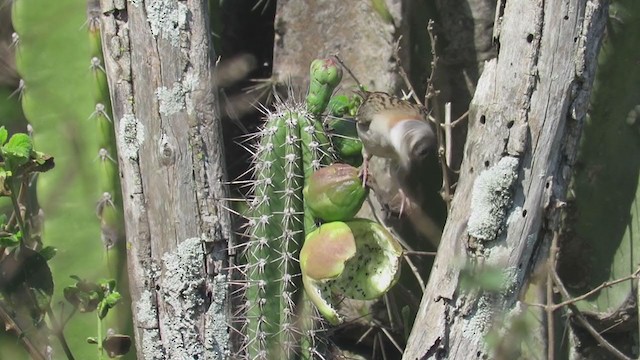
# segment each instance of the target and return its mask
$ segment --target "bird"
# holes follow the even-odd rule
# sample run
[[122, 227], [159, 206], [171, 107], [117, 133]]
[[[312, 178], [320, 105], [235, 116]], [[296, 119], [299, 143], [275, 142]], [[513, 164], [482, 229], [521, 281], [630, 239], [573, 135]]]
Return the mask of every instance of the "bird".
[[363, 164], [361, 170], [363, 186], [367, 186], [367, 178], [369, 162], [373, 156], [383, 159], [375, 162], [377, 166], [373, 170], [373, 174], [380, 177], [379, 181], [375, 179], [374, 191], [383, 205], [399, 204], [399, 216], [407, 215], [414, 228], [437, 246], [441, 235], [438, 225], [422, 208], [423, 190], [419, 184], [424, 184], [425, 166], [430, 156], [435, 156], [438, 146], [437, 138], [432, 124], [424, 107], [383, 92], [370, 92], [358, 89], [354, 92], [363, 99], [355, 115], [357, 133], [363, 145]]
[[358, 135], [363, 145], [363, 156], [364, 160], [363, 171], [366, 176], [367, 164], [372, 155], [393, 160], [399, 166], [401, 171], [408, 173], [416, 165], [423, 164], [425, 159], [436, 150], [437, 146], [436, 136], [423, 107], [409, 102], [383, 92], [357, 91], [363, 100], [356, 113], [356, 126]]

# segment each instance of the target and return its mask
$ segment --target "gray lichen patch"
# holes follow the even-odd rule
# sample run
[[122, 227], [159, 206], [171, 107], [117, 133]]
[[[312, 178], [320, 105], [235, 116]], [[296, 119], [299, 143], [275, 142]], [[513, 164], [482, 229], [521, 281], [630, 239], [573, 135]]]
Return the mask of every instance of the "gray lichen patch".
[[161, 87], [157, 89], [156, 93], [159, 103], [159, 111], [161, 114], [166, 116], [175, 114], [181, 111], [185, 106], [185, 92], [183, 88], [181, 83], [176, 82], [171, 89], [165, 87]]
[[173, 0], [155, 0], [155, 1], [145, 1], [147, 15], [147, 19], [150, 25], [152, 34], [157, 38], [159, 35], [170, 42], [174, 46], [180, 45], [180, 34], [186, 27], [188, 8], [184, 3]]
[[168, 358], [175, 359], [187, 359], [204, 358], [205, 349], [197, 326], [200, 324], [200, 317], [204, 301], [203, 297], [204, 277], [204, 255], [202, 242], [201, 238], [189, 238], [180, 243], [175, 250], [162, 256], [164, 266], [161, 284], [161, 293], [164, 304], [164, 311], [160, 319], [162, 328], [167, 334], [167, 340], [164, 344]]
[[153, 295], [149, 290], [145, 290], [145, 291], [141, 293], [140, 298], [136, 303], [136, 311], [137, 321], [139, 325], [145, 328], [157, 328], [157, 309], [152, 297]]
[[121, 150], [123, 157], [133, 160], [138, 160], [138, 152], [140, 147], [144, 141], [145, 135], [143, 124], [138, 121], [133, 114], [126, 114], [120, 119], [119, 123], [118, 136], [120, 137], [122, 146]]
[[220, 274], [213, 278], [212, 287], [212, 302], [207, 312], [207, 320], [205, 332], [205, 337], [206, 359], [222, 360], [227, 358], [229, 354], [229, 350], [228, 346], [230, 338], [229, 337], [227, 313], [227, 293], [228, 281], [227, 276]]
[[193, 103], [191, 97], [191, 93], [198, 85], [198, 79], [196, 75], [188, 72], [182, 82], [175, 82], [171, 88], [161, 87], [156, 90], [156, 95], [159, 102], [159, 112], [163, 115], [167, 116], [175, 114], [186, 108], [189, 114], [193, 114]]
[[463, 318], [462, 323], [463, 336], [473, 339], [483, 339], [492, 325], [495, 314], [495, 309], [494, 309], [489, 295], [485, 294], [478, 298], [474, 312]]
[[142, 352], [144, 360], [162, 360], [166, 358], [163, 349], [161, 345], [160, 333], [158, 329], [144, 329], [142, 332]]
[[480, 240], [488, 241], [496, 239], [503, 230], [508, 211], [512, 204], [513, 189], [512, 188], [517, 179], [519, 161], [516, 157], [506, 156], [501, 159], [497, 164], [481, 173], [476, 179], [473, 187], [471, 203], [471, 212], [468, 223], [468, 234]]

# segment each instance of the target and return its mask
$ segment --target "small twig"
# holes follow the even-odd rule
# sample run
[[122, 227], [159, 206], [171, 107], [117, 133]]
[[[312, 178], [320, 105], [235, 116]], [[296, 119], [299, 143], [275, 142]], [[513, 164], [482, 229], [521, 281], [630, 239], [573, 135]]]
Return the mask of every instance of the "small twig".
[[445, 144], [446, 150], [445, 148], [446, 162], [447, 168], [450, 168], [452, 160], [452, 142], [451, 119], [451, 102], [446, 102], [445, 105], [444, 131], [445, 133]]
[[53, 330], [54, 335], [57, 337], [65, 354], [69, 360], [74, 360], [74, 357], [72, 353], [64, 336], [63, 329], [57, 319], [50, 305], [47, 305], [47, 314], [49, 317]]
[[350, 76], [356, 83], [358, 87], [362, 90], [364, 90], [364, 86], [362, 84], [351, 70], [342, 60], [339, 56], [338, 54], [334, 54], [333, 56], [342, 67], [343, 68], [347, 71]]
[[[584, 328], [599, 344], [610, 352], [619, 359], [626, 360], [632, 360], [632, 358], [628, 357], [602, 337], [599, 332], [595, 329], [593, 327], [573, 302], [566, 304]], [[551, 275], [555, 284], [563, 298], [571, 299], [571, 297], [557, 273], [558, 272], [550, 270]]]
[[459, 123], [465, 120], [467, 120], [469, 112], [469, 110], [468, 110], [464, 113], [457, 119], [452, 122], [451, 121], [450, 127], [452, 128], [456, 127]]
[[640, 276], [640, 267], [634, 273], [618, 279], [603, 283], [588, 292], [576, 297], [570, 298], [567, 300], [557, 304], [553, 305], [553, 310], [556, 310], [567, 305], [572, 304], [585, 299], [595, 294], [605, 288], [610, 287], [619, 283], [631, 280], [636, 279]]
[[24, 330], [22, 330], [11, 315], [8, 315], [13, 311], [5, 309], [4, 304], [0, 301], [0, 318], [4, 323], [5, 330], [11, 329], [16, 332], [17, 336], [22, 342], [24, 346], [26, 351], [28, 352], [32, 359], [39, 360], [45, 360], [45, 356], [37, 349], [37, 347], [31, 340]]
[[428, 256], [436, 256], [437, 254], [437, 252], [418, 251], [406, 250], [404, 252], [405, 255]]
[[[441, 118], [438, 111], [437, 102], [438, 91], [436, 91], [433, 83], [434, 77], [437, 67], [438, 59], [436, 51], [437, 37], [434, 33], [434, 21], [430, 20], [427, 27], [431, 45], [432, 62], [431, 63], [431, 72], [427, 82], [427, 89], [425, 96], [424, 105], [428, 114], [433, 107], [433, 117], [436, 123], [436, 131], [438, 146], [438, 155], [442, 173], [443, 181], [441, 193], [447, 207], [447, 211], [450, 211], [452, 197], [448, 166], [446, 157], [445, 136], [442, 126]], [[435, 103], [432, 107], [430, 102]]]
[[403, 257], [412, 271], [412, 272], [416, 278], [420, 286], [423, 293], [425, 292], [426, 286], [417, 268], [406, 254], [404, 254]]
[[547, 265], [548, 269], [547, 273], [546, 290], [546, 305], [545, 309], [547, 321], [547, 359], [555, 359], [555, 329], [554, 298], [554, 288], [551, 273], [555, 271], [557, 263], [558, 239], [559, 235], [557, 231], [554, 233], [549, 251], [549, 255], [547, 261]]
[[402, 64], [401, 59], [399, 54], [400, 48], [400, 42], [403, 36], [400, 36], [397, 40], [394, 45], [393, 57], [398, 67], [398, 70], [402, 79], [409, 90], [411, 95], [414, 101], [419, 105], [424, 106], [418, 97], [416, 92], [412, 85], [406, 72]]

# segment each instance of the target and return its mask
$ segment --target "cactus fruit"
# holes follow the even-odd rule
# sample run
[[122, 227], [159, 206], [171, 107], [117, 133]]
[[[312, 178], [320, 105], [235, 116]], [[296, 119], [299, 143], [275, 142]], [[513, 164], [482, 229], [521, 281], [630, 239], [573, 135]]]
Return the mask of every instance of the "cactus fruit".
[[336, 163], [324, 168], [320, 169], [312, 174], [306, 182], [303, 192], [304, 198], [314, 216], [325, 221], [346, 220], [354, 217], [362, 205], [366, 197], [367, 190], [363, 185], [358, 173], [358, 169], [345, 164]]
[[382, 225], [372, 221], [360, 219], [346, 222], [337, 221], [324, 224], [308, 235], [300, 254], [300, 263], [305, 290], [319, 310], [328, 321], [335, 325], [342, 321], [338, 314], [333, 300], [336, 296], [360, 300], [370, 300], [379, 298], [393, 286], [399, 278], [400, 258], [403, 250], [400, 245]]

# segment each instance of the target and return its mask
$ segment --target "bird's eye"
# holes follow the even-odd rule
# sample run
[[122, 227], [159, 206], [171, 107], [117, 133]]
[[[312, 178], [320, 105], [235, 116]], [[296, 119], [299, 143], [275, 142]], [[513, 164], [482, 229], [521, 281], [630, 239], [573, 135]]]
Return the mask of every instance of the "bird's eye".
[[424, 158], [428, 156], [430, 151], [429, 147], [425, 144], [422, 142], [417, 144], [413, 147], [412, 152], [415, 158], [418, 159]]

